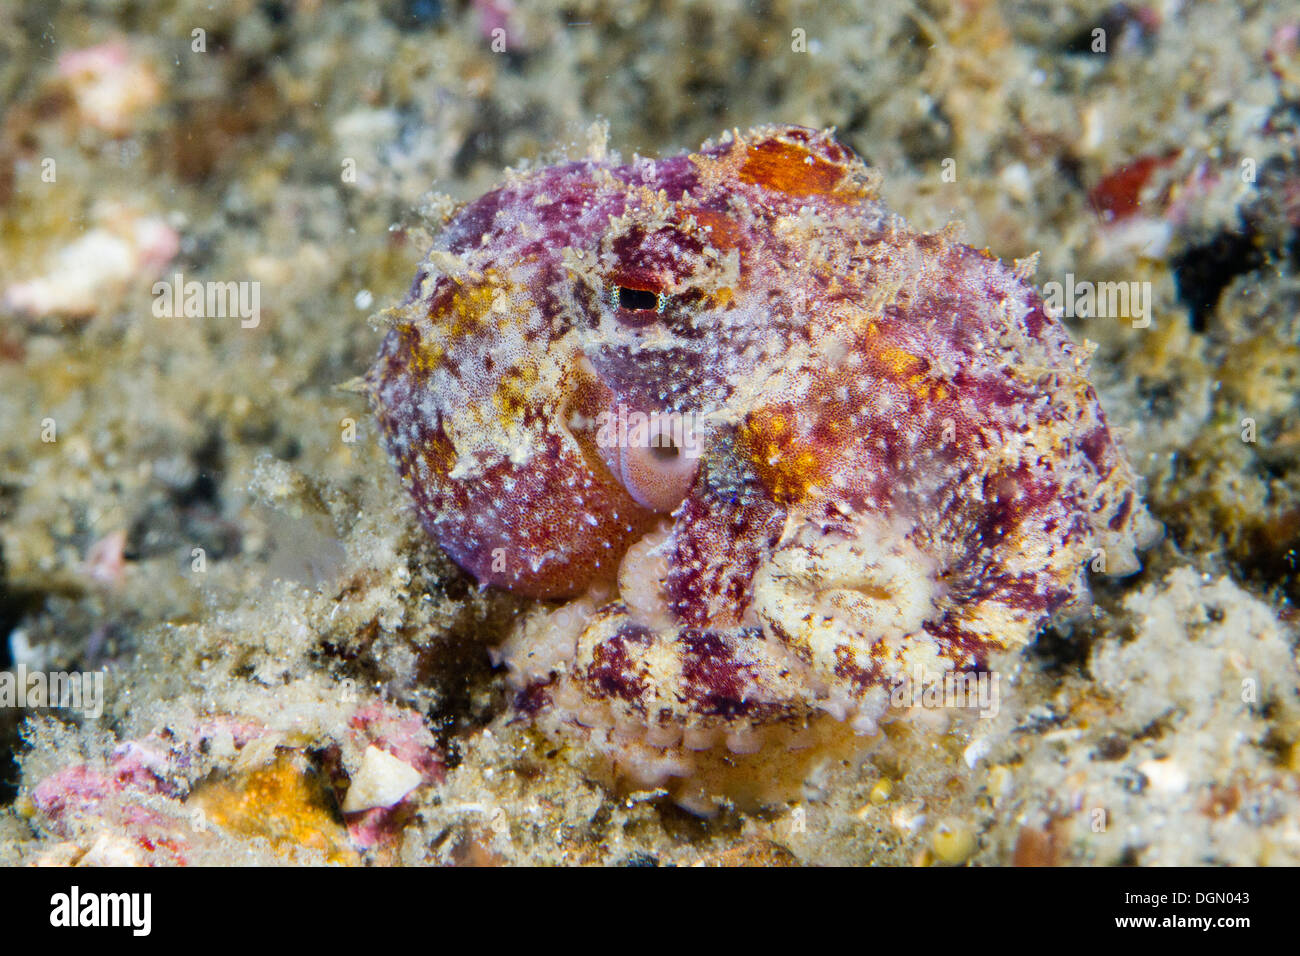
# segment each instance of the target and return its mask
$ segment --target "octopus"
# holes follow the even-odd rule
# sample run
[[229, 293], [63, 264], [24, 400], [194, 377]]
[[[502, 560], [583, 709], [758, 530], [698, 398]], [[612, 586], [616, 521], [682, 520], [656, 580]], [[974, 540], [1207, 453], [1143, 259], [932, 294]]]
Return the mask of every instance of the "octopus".
[[1033, 265], [1010, 266], [957, 240], [954, 230], [918, 233], [877, 198], [882, 178], [828, 131], [771, 125], [709, 141], [693, 153], [621, 163], [598, 147], [590, 157], [508, 174], [501, 186], [458, 209], [438, 235], [390, 324], [365, 383], [389, 453], [423, 527], [478, 583], [540, 600], [496, 652], [515, 690], [511, 714], [618, 784], [670, 791], [683, 805], [706, 813], [720, 801], [768, 802], [818, 758], [849, 752], [891, 718], [891, 690], [900, 680], [982, 672], [995, 652], [1029, 643], [1051, 618], [1089, 607], [1088, 573], [1131, 574], [1157, 530], [1139, 498], [1134, 473], [1089, 381], [1089, 360], [1028, 280]]

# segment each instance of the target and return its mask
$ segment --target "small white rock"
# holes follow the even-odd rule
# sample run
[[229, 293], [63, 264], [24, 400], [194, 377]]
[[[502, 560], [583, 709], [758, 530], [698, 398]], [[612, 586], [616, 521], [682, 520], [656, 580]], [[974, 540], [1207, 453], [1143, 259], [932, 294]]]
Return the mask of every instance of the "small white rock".
[[420, 772], [405, 762], [372, 745], [364, 751], [360, 768], [353, 777], [342, 807], [345, 814], [378, 807], [390, 807], [401, 801], [421, 783], [422, 778]]
[[140, 851], [127, 838], [104, 831], [100, 833], [88, 851], [80, 858], [79, 865], [89, 867], [138, 867], [142, 862]]
[[964, 760], [968, 767], [972, 769], [987, 756], [992, 746], [991, 738], [983, 737], [972, 741], [965, 749], [963, 753]]
[[1148, 780], [1155, 790], [1168, 793], [1180, 793], [1186, 791], [1190, 782], [1188, 772], [1172, 759], [1168, 758], [1161, 760], [1150, 759], [1138, 765], [1138, 769]]
[[1031, 173], [1025, 164], [1017, 162], [1004, 167], [999, 174], [999, 181], [1004, 190], [1016, 201], [1025, 202], [1033, 197], [1033, 185]]

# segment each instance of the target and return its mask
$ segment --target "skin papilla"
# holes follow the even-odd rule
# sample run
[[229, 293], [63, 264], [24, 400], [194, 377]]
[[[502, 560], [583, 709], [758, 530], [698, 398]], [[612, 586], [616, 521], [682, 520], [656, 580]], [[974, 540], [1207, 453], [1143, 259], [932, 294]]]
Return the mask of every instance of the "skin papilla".
[[1154, 533], [1129, 465], [1088, 381], [1087, 354], [1046, 309], [1025, 275], [945, 234], [917, 234], [876, 198], [880, 178], [827, 132], [773, 125], [705, 144], [697, 153], [628, 163], [593, 158], [510, 175], [502, 186], [460, 209], [436, 241], [386, 336], [367, 383], [389, 451], [425, 529], [479, 582], [550, 601], [498, 650], [517, 688], [516, 714], [637, 786], [670, 786], [684, 803], [706, 810], [713, 795], [768, 797], [754, 789], [756, 775], [776, 783], [789, 756], [850, 747], [885, 719], [897, 680], [984, 668], [992, 651], [1028, 642], [1052, 615], [1086, 607], [1088, 569], [1126, 574]]

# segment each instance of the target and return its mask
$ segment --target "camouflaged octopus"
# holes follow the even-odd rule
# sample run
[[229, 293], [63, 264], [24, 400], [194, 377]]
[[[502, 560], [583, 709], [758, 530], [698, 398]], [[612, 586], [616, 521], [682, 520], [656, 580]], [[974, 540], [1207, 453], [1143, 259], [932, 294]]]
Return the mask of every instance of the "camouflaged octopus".
[[1029, 641], [1054, 612], [1087, 606], [1085, 564], [1128, 573], [1154, 528], [1087, 376], [1087, 358], [1019, 272], [945, 234], [917, 234], [875, 198], [880, 178], [828, 132], [779, 125], [727, 136], [691, 154], [619, 164], [602, 156], [509, 175], [502, 186], [461, 208], [434, 242], [366, 380], [389, 450], [425, 528], [478, 582], [549, 600], [498, 651], [518, 691], [514, 713], [632, 786], [668, 786], [684, 804], [705, 809], [715, 795], [764, 800], [784, 758], [832, 750], [878, 727], [901, 676], [983, 668], [991, 651]]

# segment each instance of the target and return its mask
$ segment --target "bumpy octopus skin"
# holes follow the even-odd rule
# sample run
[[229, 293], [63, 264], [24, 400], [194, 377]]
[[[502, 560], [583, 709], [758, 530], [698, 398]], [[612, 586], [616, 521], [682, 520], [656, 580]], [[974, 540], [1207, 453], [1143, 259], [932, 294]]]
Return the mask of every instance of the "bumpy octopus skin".
[[551, 601], [500, 649], [517, 689], [516, 713], [640, 785], [681, 784], [762, 751], [818, 748], [843, 728], [869, 734], [886, 714], [890, 686], [901, 677], [985, 668], [990, 652], [1028, 641], [1059, 610], [1087, 606], [1086, 565], [1129, 573], [1154, 528], [1087, 376], [1087, 351], [1076, 346], [1022, 274], [944, 234], [917, 234], [875, 198], [880, 178], [829, 133], [782, 125], [724, 137], [691, 154], [627, 163], [592, 158], [520, 173], [459, 211], [438, 237], [386, 336], [367, 383], [388, 448], [423, 526], [478, 582]]

